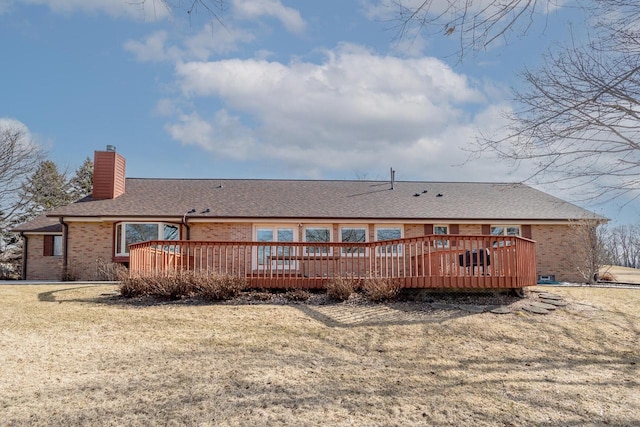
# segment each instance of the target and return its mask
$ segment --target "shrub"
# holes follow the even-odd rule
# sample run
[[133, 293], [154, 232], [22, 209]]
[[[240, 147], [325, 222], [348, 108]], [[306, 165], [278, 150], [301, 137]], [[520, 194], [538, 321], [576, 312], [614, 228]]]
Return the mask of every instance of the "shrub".
[[206, 300], [213, 301], [228, 300], [237, 296], [247, 287], [247, 283], [244, 278], [230, 275], [211, 275], [201, 274], [195, 276], [196, 288], [196, 295]]
[[126, 297], [149, 296], [160, 298], [167, 298], [173, 300], [182, 299], [180, 298], [191, 296], [195, 293], [195, 289], [193, 281], [193, 275], [190, 273], [173, 273], [166, 275], [157, 275], [141, 277], [127, 277], [122, 280], [120, 288], [121, 295]]
[[75, 269], [68, 267], [63, 273], [61, 279], [63, 281], [76, 281], [79, 279], [79, 275], [77, 271]]
[[120, 286], [120, 294], [124, 297], [130, 298], [148, 295], [148, 286], [144, 279], [139, 277], [127, 277], [122, 280]]
[[311, 293], [304, 289], [291, 289], [283, 294], [284, 298], [289, 301], [302, 302], [307, 301], [311, 297]]
[[399, 288], [395, 282], [389, 279], [377, 278], [370, 278], [364, 280], [362, 287], [365, 294], [370, 301], [377, 302], [392, 300], [399, 294]]
[[327, 295], [331, 298], [340, 301], [346, 301], [355, 290], [357, 283], [356, 279], [349, 278], [345, 277], [337, 277], [330, 280], [327, 284]]
[[163, 298], [174, 300], [180, 299], [184, 297], [189, 296], [193, 293], [193, 285], [188, 274], [183, 274], [173, 273], [168, 275], [157, 275], [143, 278], [147, 283], [149, 288], [148, 295]]
[[601, 273], [598, 278], [599, 281], [611, 282], [615, 282], [617, 280], [615, 276], [610, 272], [608, 271], [604, 271], [606, 272]]
[[96, 280], [109, 281], [121, 281], [125, 279], [128, 275], [128, 270], [123, 264], [110, 262], [106, 261], [99, 257], [96, 261]]

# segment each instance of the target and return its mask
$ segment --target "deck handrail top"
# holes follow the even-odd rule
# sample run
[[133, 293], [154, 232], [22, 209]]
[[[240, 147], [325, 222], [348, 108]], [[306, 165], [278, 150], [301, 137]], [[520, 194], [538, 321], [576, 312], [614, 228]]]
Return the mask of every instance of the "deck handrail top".
[[340, 247], [344, 246], [355, 247], [385, 246], [389, 245], [416, 242], [420, 241], [457, 240], [508, 241], [517, 240], [535, 243], [534, 240], [520, 236], [489, 235], [449, 234], [430, 234], [416, 237], [407, 237], [398, 239], [386, 240], [380, 240], [365, 242], [310, 242], [306, 241], [286, 242], [253, 241], [222, 241], [200, 240], [167, 240], [157, 239], [133, 243], [129, 245], [129, 249], [151, 245], [177, 245], [181, 244], [202, 245], [221, 245], [228, 246], [232, 245], [236, 246], [249, 245], [274, 246], [329, 246]]

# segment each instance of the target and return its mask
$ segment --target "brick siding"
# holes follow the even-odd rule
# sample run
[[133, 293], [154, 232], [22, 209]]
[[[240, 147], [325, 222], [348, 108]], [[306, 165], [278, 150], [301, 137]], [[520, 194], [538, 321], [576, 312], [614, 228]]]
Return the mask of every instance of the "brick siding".
[[[100, 262], [111, 262], [114, 253], [113, 240], [113, 223], [69, 223], [68, 273], [70, 277], [80, 280], [91, 280], [97, 277], [98, 266]], [[555, 275], [557, 281], [584, 281], [576, 269], [576, 255], [580, 250], [575, 231], [567, 225], [532, 225], [532, 239], [536, 241], [537, 271], [539, 275]], [[253, 241], [253, 223], [196, 223], [191, 225], [190, 234], [191, 240], [214, 241]], [[60, 280], [62, 276], [62, 257], [43, 257], [43, 236], [29, 236], [29, 251], [27, 261], [27, 278], [34, 280]], [[424, 224], [409, 224], [404, 227], [404, 237], [416, 237], [424, 234]], [[460, 224], [459, 235], [474, 235], [481, 234], [482, 226], [478, 224]], [[339, 239], [338, 224], [334, 222], [334, 239]], [[369, 224], [370, 239], [373, 238], [374, 224]]]
[[69, 223], [68, 228], [69, 237], [68, 240], [68, 274], [72, 279], [83, 280], [92, 280], [97, 278], [98, 268], [101, 262], [111, 263], [114, 254], [113, 231], [113, 223], [88, 223], [80, 222], [78, 223]]
[[61, 280], [62, 276], [62, 256], [43, 256], [44, 246], [44, 235], [28, 235], [28, 250], [27, 259], [26, 278], [30, 280]]
[[577, 269], [577, 262], [580, 257], [580, 253], [584, 251], [580, 244], [579, 239], [575, 231], [567, 225], [532, 225], [532, 239], [537, 242], [536, 248], [537, 270], [539, 275], [555, 275], [556, 280], [563, 281], [584, 282], [584, 278], [579, 273]]

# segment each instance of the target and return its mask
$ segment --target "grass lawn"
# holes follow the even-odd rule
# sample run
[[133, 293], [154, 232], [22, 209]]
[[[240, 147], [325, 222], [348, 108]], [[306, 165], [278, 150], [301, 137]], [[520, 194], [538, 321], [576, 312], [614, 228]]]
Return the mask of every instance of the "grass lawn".
[[546, 316], [519, 312], [503, 315], [431, 308], [428, 304], [364, 305], [263, 305], [179, 304], [136, 305], [114, 298], [115, 286], [57, 285], [0, 286], [0, 426], [9, 425], [294, 425], [298, 426], [353, 425], [593, 426], [607, 424], [619, 426], [640, 425], [640, 290], [589, 288], [545, 288], [564, 297], [571, 304]]
[[635, 284], [640, 284], [640, 270], [632, 268], [617, 266], [612, 266], [606, 265], [601, 270], [601, 274], [606, 273], [612, 276], [613, 281]]

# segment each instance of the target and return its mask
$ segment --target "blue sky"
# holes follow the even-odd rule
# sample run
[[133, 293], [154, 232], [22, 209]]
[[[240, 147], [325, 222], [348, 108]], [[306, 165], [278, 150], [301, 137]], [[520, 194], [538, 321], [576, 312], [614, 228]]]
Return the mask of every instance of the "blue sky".
[[[543, 16], [525, 37], [515, 37], [458, 62], [455, 56], [456, 39], [427, 33], [397, 41], [391, 0], [327, 0], [323, 1], [229, 0], [220, 25], [201, 11], [189, 19], [177, 10], [171, 16], [159, 0], [146, 0], [143, 7], [128, 0], [0, 0], [0, 50], [3, 54], [0, 84], [0, 121], [23, 126], [60, 166], [74, 171], [95, 150], [112, 143], [127, 160], [127, 176], [135, 177], [268, 178], [352, 179], [357, 177], [386, 178], [392, 166], [398, 180], [487, 181], [522, 181], [531, 170], [527, 164], [515, 169], [488, 154], [467, 163], [469, 145], [479, 132], [497, 132], [503, 122], [501, 113], [510, 109], [510, 87], [519, 85], [518, 74], [525, 66], [534, 67], [549, 44], [567, 36], [566, 24], [575, 12], [563, 7]], [[637, 204], [631, 203], [621, 211], [619, 201], [607, 204], [579, 203], [622, 222], [636, 221]], [[573, 193], [543, 185], [544, 190], [570, 200], [578, 200], [580, 191]]]

